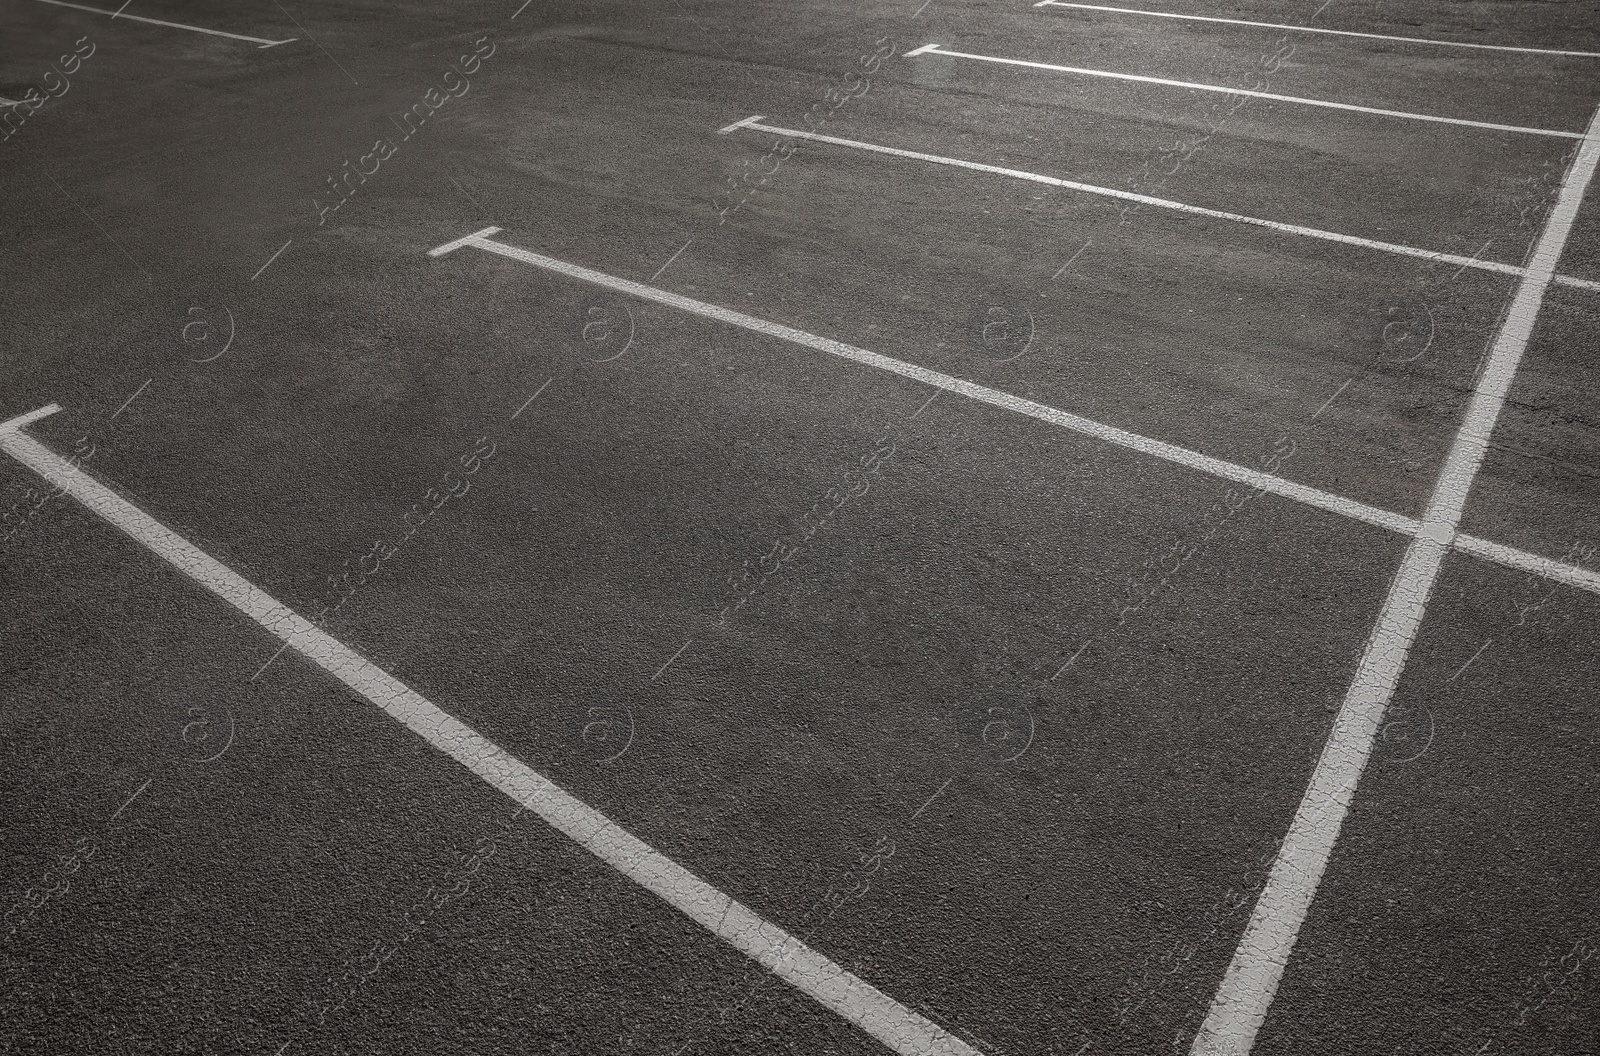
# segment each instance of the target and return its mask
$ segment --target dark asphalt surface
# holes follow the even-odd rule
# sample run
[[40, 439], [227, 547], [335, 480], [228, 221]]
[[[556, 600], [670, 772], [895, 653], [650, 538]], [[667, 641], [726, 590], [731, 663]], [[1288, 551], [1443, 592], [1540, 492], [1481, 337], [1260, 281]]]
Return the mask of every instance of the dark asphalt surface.
[[[377, 542], [406, 542], [328, 621], [327, 631], [720, 890], [990, 1056], [1188, 1053], [1297, 807], [1405, 547], [1404, 537], [1266, 494], [1230, 514], [1227, 482], [820, 353], [469, 248], [432, 260], [426, 250], [492, 224], [507, 244], [830, 338], [1255, 468], [1413, 517], [1428, 499], [1516, 280], [1269, 231], [831, 144], [804, 141], [773, 170], [771, 134], [717, 130], [748, 116], [853, 140], [1033, 172], [1346, 234], [1518, 265], [1538, 235], [1577, 141], [1393, 119], [1144, 85], [905, 52], [929, 43], [973, 53], [1117, 70], [1395, 109], [1581, 132], [1600, 99], [1600, 61], [1303, 35], [1269, 73], [1279, 31], [970, 0], [882, 3], [246, 3], [134, 0], [125, 13], [291, 43], [271, 47], [23, 0], [0, 0], [0, 97], [16, 99], [86, 37], [72, 83], [1, 141], [0, 420], [59, 402], [30, 432], [168, 526], [310, 619]], [[0, 456], [0, 620], [0, 1053], [879, 1053], [883, 1044], [758, 966], [492, 789], [204, 591], [71, 499], [38, 500], [41, 479]], [[1260, 1053], [1580, 1053], [1600, 1049], [1597, 596], [1455, 553], [1447, 561], [1376, 750], [1255, 1050]], [[1600, 564], [1600, 292], [1551, 288], [1461, 528], [1570, 564]], [[1185, 3], [1163, 11], [1530, 47], [1600, 51], [1596, 2]], [[1590, 191], [1558, 270], [1600, 281], [1600, 209]], [[395, 121], [478, 47], [469, 87], [406, 137]], [[335, 212], [329, 183], [386, 137], [398, 146]], [[412, 535], [409, 512], [451, 488], [483, 437], [495, 454]], [[817, 906], [888, 844], [882, 870], [818, 925]], [[776, 575], [755, 574], [779, 543], [799, 551]], [[1016, 325], [1009, 340], [981, 337], [995, 310]]]

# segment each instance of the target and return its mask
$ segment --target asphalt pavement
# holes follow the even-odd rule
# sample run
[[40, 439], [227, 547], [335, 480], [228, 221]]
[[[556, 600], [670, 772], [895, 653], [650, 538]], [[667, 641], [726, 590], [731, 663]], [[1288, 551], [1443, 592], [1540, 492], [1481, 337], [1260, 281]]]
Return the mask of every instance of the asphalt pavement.
[[0, 345], [0, 1053], [717, 1053], [1248, 1056], [1600, 1053], [1600, 694], [1600, 371], [1600, 3], [1521, 0], [1121, 5], [1009, 0], [332, 3], [0, 0], [0, 203], [6, 320]]

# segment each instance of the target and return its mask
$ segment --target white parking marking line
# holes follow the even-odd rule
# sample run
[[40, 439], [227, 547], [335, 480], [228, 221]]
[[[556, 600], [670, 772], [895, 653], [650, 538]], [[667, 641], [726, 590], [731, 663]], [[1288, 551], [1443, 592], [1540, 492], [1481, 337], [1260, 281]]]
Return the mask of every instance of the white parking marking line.
[[1107, 425], [926, 368], [779, 324], [497, 242], [485, 236], [500, 229], [489, 228], [428, 251], [435, 257], [469, 245], [551, 271], [817, 350], [1025, 415], [1135, 451], [1284, 496], [1303, 503], [1405, 534], [1416, 521], [1326, 492]]
[[1457, 534], [1454, 543], [1455, 547], [1466, 553], [1580, 589], [1600, 594], [1600, 574], [1586, 568], [1574, 566], [1467, 534]]
[[[1419, 520], [1098, 422], [906, 362], [809, 333], [491, 240], [488, 236], [502, 230], [491, 226], [427, 251], [429, 257], [438, 257], [469, 245], [570, 277], [790, 342], [933, 386], [935, 396], [947, 391], [1214, 476], [1244, 484], [1319, 509], [1413, 538], [1422, 530]], [[1600, 577], [1513, 548], [1477, 541], [1484, 544], [1466, 552], [1518, 568], [1537, 570], [1550, 578], [1600, 594]]]
[[752, 115], [752, 116], [733, 123], [718, 130], [719, 134], [728, 134], [741, 128], [750, 126], [755, 122], [762, 120], [764, 115]]
[[[925, 162], [1015, 178], [1095, 195], [1134, 202], [1187, 214], [1231, 221], [1294, 235], [1495, 273], [1517, 276], [1524, 274], [1520, 266], [1375, 240], [1218, 210], [1101, 186], [1081, 183], [1019, 170], [759, 123], [759, 118], [751, 117], [719, 130], [723, 134], [742, 128], [822, 142]], [[1600, 283], [1567, 276], [1557, 276], [1556, 282], [1580, 288], [1600, 290]]]
[[1391, 586], [1320, 759], [1239, 944], [1192, 1047], [1192, 1056], [1247, 1056], [1270, 1007], [1370, 755], [1378, 731], [1424, 617], [1427, 603], [1452, 544], [1485, 557], [1485, 549], [1509, 550], [1473, 538], [1466, 546], [1456, 534], [1471, 487], [1487, 453], [1490, 439], [1600, 154], [1600, 111], [1596, 110], [1502, 323], [1422, 519]]
[[105, 15], [126, 20], [131, 20], [256, 43], [260, 45], [260, 50], [299, 39], [290, 37], [286, 40], [272, 40], [144, 17], [121, 14], [121, 9], [115, 12], [60, 0], [36, 0], [39, 2]]
[[905, 1056], [979, 1056], [978, 1051], [849, 972], [642, 841], [384, 671], [22, 431], [22, 425], [51, 411], [47, 408], [0, 425], [0, 447], [207, 590], [215, 594], [432, 745], [636, 883], [818, 1002]]
[[1439, 39], [1320, 28], [1311, 26], [1279, 24], [1146, 10], [1068, 2], [1064, 0], [1039, 0], [1033, 7], [1057, 7], [1138, 15], [1281, 30], [1320, 33], [1334, 35], [1471, 49], [1592, 58], [1600, 58], [1600, 53], [1529, 47], [1472, 43]]
[[975, 54], [944, 49], [936, 44], [929, 44], [905, 54], [909, 56], [935, 54], [1088, 76], [1245, 96], [1295, 104], [1413, 120], [1527, 134], [1576, 139], [1583, 139], [1583, 133], [1518, 126], [1379, 108], [1216, 85], [1033, 61]]

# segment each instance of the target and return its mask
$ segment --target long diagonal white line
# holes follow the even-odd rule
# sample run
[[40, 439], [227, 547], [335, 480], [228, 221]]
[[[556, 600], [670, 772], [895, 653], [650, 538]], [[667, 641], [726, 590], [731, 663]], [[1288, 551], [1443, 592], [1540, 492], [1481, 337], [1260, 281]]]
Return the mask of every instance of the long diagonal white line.
[[23, 431], [25, 425], [58, 409], [52, 405], [0, 425], [0, 448], [262, 627], [446, 755], [547, 822], [613, 868], [821, 1004], [905, 1056], [979, 1056], [978, 1051], [843, 968], [664, 855], [326, 633]]
[[1412, 120], [1527, 134], [1576, 139], [1584, 138], [1582, 132], [1545, 129], [1386, 109], [1209, 84], [1033, 61], [975, 54], [945, 49], [937, 45], [925, 45], [905, 55], [935, 54], [1095, 77], [1244, 96], [1302, 105]]
[[260, 45], [259, 50], [285, 43], [291, 42], [299, 38], [289, 38], [285, 40], [273, 40], [155, 19], [141, 16], [132, 16], [109, 10], [68, 2], [64, 0], [36, 0], [40, 2], [109, 16], [123, 20], [130, 20], [211, 35], [252, 42]]
[[1421, 528], [1410, 543], [1375, 624], [1324, 749], [1244, 933], [1192, 1047], [1192, 1056], [1247, 1056], [1270, 1007], [1366, 765], [1387, 706], [1399, 680], [1447, 552], [1453, 544], [1469, 493], [1487, 453], [1492, 432], [1517, 370], [1584, 195], [1600, 158], [1600, 113], [1597, 109], [1532, 253], [1489, 354], [1423, 516]]
[[1193, 15], [1053, 0], [1039, 0], [1033, 7], [1056, 7], [1137, 15], [1280, 30], [1316, 33], [1332, 35], [1481, 50], [1577, 57], [1600, 58], [1600, 52], [1593, 52], [1464, 42], [1440, 39], [1333, 29], [1301, 25], [1278, 24], [1217, 17]]
[[[1104, 197], [1133, 202], [1186, 214], [1224, 220], [1267, 229], [1287, 234], [1500, 274], [1519, 276], [1525, 271], [1520, 266], [1371, 239], [1198, 206], [1123, 190], [1062, 179], [1031, 172], [765, 124], [756, 116], [719, 129], [723, 135], [743, 128], [794, 138], [805, 139], [902, 158], [1018, 179]], [[1558, 275], [1555, 281], [1572, 287], [1600, 291], [1600, 282]]]
[[[470, 246], [580, 280], [793, 343], [961, 395], [995, 407], [1017, 413], [1127, 449], [1268, 492], [1322, 510], [1414, 538], [1422, 527], [1418, 520], [1351, 499], [1089, 419], [920, 366], [800, 330], [498, 242], [489, 237], [501, 230], [490, 226], [427, 251], [434, 258]], [[1475, 539], [1479, 546], [1469, 552], [1600, 594], [1600, 576], [1519, 550]]]

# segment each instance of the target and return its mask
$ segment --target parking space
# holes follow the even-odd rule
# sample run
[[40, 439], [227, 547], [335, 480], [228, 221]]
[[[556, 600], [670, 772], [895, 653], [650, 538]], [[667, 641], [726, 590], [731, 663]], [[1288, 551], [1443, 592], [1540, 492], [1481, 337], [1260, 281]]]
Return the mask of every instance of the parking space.
[[1399, 693], [1389, 751], [1374, 762], [1301, 943], [1301, 951], [1255, 1051], [1282, 1052], [1331, 1047], [1350, 1052], [1583, 1052], [1595, 1046], [1592, 903], [1595, 832], [1586, 803], [1595, 786], [1594, 721], [1586, 705], [1594, 664], [1593, 597], [1554, 593], [1534, 579], [1453, 562]]
[[[1448, 1051], [1593, 1043], [1583, 1004], [1590, 773], [1583, 690], [1594, 604], [1584, 402], [1596, 299], [1592, 202], [1578, 208], [1594, 149], [1586, 81], [1600, 52], [1600, 26], [1565, 12], [1305, 9], [1298, 25], [1531, 49], [1464, 48], [1286, 30], [1284, 11], [1166, 8], [1272, 28], [1060, 5], [522, 7], [134, 7], [144, 22], [32, 0], [9, 0], [4, 97], [38, 57], [89, 32], [99, 47], [73, 85], [2, 143], [15, 323], [3, 355], [7, 419], [56, 402], [3, 460], [7, 818], [6, 1051], [741, 1051], [848, 1052]], [[61, 496], [20, 460], [34, 439], [100, 481]], [[1281, 980], [1250, 960], [1258, 935], [1287, 936]], [[1464, 419], [1493, 431], [1482, 475], [1462, 452]], [[1344, 828], [1314, 797], [1334, 778], [1355, 793]], [[271, 598], [231, 609], [228, 570]], [[1366, 689], [1378, 652], [1399, 689]], [[1241, 984], [1268, 1001], [1235, 1014]]]

